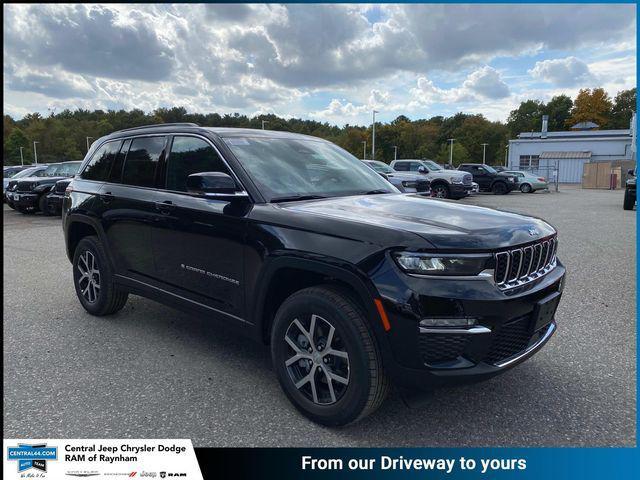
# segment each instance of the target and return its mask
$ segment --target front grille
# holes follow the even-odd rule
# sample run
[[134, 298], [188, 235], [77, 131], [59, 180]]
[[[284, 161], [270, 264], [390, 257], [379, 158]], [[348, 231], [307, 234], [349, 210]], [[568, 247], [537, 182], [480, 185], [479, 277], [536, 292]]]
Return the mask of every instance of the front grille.
[[27, 192], [32, 191], [36, 184], [36, 182], [24, 181], [19, 181], [17, 185], [17, 186], [16, 190], [20, 192]]
[[462, 334], [455, 334], [438, 333], [434, 334], [419, 334], [419, 350], [422, 361], [426, 364], [432, 364], [441, 362], [454, 360], [461, 356], [468, 342], [469, 336]]
[[8, 189], [9, 191], [13, 191], [16, 189], [18, 181], [17, 180], [13, 180], [9, 182], [7, 190]]
[[69, 183], [67, 182], [57, 182], [54, 189], [55, 192], [60, 194], [64, 194], [67, 186], [68, 186]]
[[521, 352], [526, 349], [531, 339], [532, 335], [530, 328], [531, 317], [528, 315], [516, 319], [501, 326], [499, 330], [494, 333], [492, 343], [490, 349], [485, 358], [485, 362], [492, 364], [498, 363], [511, 357]]
[[558, 242], [556, 236], [537, 243], [523, 247], [500, 252], [494, 254], [495, 262], [494, 275], [494, 279], [497, 285], [501, 289], [506, 289], [519, 286], [534, 280], [545, 274], [555, 267]]
[[472, 183], [472, 175], [470, 174], [465, 174], [463, 177], [463, 184], [465, 185], [469, 185], [469, 187]]

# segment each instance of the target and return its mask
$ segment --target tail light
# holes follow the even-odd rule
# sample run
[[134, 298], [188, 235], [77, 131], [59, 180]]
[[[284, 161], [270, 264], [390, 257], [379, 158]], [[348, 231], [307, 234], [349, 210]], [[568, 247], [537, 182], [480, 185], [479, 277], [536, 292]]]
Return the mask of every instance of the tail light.
[[537, 180], [542, 182], [546, 182], [546, 179], [543, 177], [538, 177]]
[[73, 187], [71, 183], [66, 187], [65, 192], [65, 196], [69, 196], [73, 191]]

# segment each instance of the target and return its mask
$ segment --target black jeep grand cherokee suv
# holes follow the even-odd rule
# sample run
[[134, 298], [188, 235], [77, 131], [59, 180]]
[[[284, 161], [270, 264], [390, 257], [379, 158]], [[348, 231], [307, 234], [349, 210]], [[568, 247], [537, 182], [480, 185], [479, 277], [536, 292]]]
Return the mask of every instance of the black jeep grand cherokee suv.
[[123, 308], [129, 293], [142, 295], [232, 326], [270, 345], [274, 368], [283, 390], [296, 407], [315, 422], [340, 426], [364, 417], [380, 406], [392, 381], [401, 386], [424, 389], [439, 385], [489, 378], [527, 359], [544, 345], [557, 328], [553, 317], [562, 291], [565, 269], [556, 257], [556, 231], [542, 220], [478, 207], [454, 204], [413, 194], [402, 194], [358, 159], [329, 142], [307, 136], [273, 131], [201, 127], [191, 124], [169, 124], [118, 131], [95, 142], [63, 199], [63, 227], [77, 295], [82, 306], [93, 315], [109, 315]]

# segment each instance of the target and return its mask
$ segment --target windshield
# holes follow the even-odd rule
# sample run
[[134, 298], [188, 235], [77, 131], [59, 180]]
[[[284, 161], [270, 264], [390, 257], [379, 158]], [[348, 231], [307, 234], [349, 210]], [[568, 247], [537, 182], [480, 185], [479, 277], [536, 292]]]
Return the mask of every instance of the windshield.
[[3, 170], [3, 178], [11, 178], [16, 175], [19, 171], [19, 170], [8, 168], [10, 169], [7, 169]]
[[394, 170], [388, 165], [382, 162], [376, 161], [367, 161], [368, 162], [364, 162], [376, 171], [377, 173], [393, 174], [397, 172]]
[[38, 167], [32, 167], [21, 171], [15, 174], [12, 178], [16, 179], [19, 178], [26, 177], [30, 176], [37, 171], [38, 171]]
[[425, 160], [421, 162], [431, 171], [436, 171], [443, 170], [443, 168], [441, 166], [434, 162], [430, 160]]
[[294, 138], [268, 138], [232, 137], [223, 139], [240, 162], [260, 191], [270, 201], [282, 200], [300, 196], [331, 197], [371, 193], [396, 193], [397, 189], [361, 161], [346, 151], [329, 142]]
[[53, 164], [47, 167], [44, 172], [44, 176], [51, 176], [49, 177], [58, 176], [72, 176], [76, 174], [82, 162], [71, 162], [69, 163], [65, 163]]
[[494, 168], [486, 164], [482, 166], [489, 172], [494, 174], [498, 173]]

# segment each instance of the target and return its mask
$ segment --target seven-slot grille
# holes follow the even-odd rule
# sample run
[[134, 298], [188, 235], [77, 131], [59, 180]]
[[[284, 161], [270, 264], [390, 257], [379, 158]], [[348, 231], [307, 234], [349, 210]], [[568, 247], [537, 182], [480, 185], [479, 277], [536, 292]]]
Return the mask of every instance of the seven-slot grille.
[[26, 181], [19, 181], [16, 190], [19, 192], [23, 192], [32, 191], [36, 184], [36, 182]]
[[537, 243], [523, 247], [500, 252], [494, 254], [495, 260], [494, 279], [499, 288], [504, 289], [516, 287], [534, 280], [545, 274], [555, 266], [556, 262], [556, 255], [558, 242], [556, 236]]

